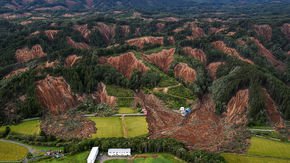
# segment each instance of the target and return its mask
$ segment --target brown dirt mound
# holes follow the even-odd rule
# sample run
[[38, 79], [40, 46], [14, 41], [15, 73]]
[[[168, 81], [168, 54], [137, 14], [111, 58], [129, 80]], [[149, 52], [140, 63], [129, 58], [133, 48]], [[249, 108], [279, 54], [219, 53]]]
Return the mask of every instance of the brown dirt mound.
[[[215, 106], [211, 97], [207, 95], [192, 108], [192, 113], [185, 117], [180, 116], [182, 115], [164, 107], [164, 104], [153, 95], [146, 95], [142, 93], [137, 93], [136, 99], [147, 112], [146, 120], [148, 122], [150, 138], [162, 138], [167, 137], [174, 138], [186, 144], [191, 149], [205, 150], [214, 152], [223, 151], [240, 152], [246, 150], [248, 145], [249, 132], [246, 131], [247, 120], [246, 119], [246, 114], [248, 102], [248, 90], [241, 90], [231, 99], [227, 106], [228, 112], [221, 116], [216, 115], [214, 110]], [[241, 116], [235, 116], [237, 115], [243, 115]]]
[[36, 82], [36, 95], [41, 105], [47, 109], [50, 113], [55, 115], [66, 112], [68, 110], [76, 106], [77, 104], [77, 100], [75, 96], [73, 95], [70, 87], [66, 82], [63, 77], [53, 77], [48, 75], [45, 79]]
[[162, 37], [158, 37], [146, 36], [148, 37], [143, 37], [131, 39], [126, 41], [130, 46], [135, 46], [139, 48], [143, 48], [145, 44], [163, 45], [164, 43], [164, 38]]
[[191, 56], [196, 59], [202, 62], [202, 63], [206, 63], [207, 60], [206, 57], [205, 53], [201, 50], [199, 49], [194, 48], [196, 49], [194, 49], [190, 47], [184, 47], [182, 50], [184, 54], [189, 55], [187, 56]]
[[195, 70], [190, 67], [185, 63], [180, 63], [176, 65], [174, 69], [174, 73], [175, 77], [179, 78], [188, 83], [193, 83], [196, 79], [196, 74], [197, 74]]
[[240, 56], [240, 55], [237, 51], [236, 49], [228, 47], [227, 46], [223, 41], [215, 41], [217, 42], [213, 42], [212, 44], [214, 48], [223, 52], [228, 55], [235, 57], [241, 60], [250, 64], [254, 64], [251, 60], [247, 59], [244, 58]]
[[224, 62], [213, 62], [215, 63], [210, 63], [207, 67], [207, 68], [209, 72], [210, 77], [214, 80], [216, 79], [216, 74], [219, 66], [225, 64]]
[[59, 64], [59, 61], [56, 60], [51, 62], [48, 61], [41, 65], [37, 66], [38, 69], [52, 68], [53, 68]]
[[85, 38], [87, 40], [88, 40], [91, 33], [91, 32], [88, 28], [88, 24], [83, 24], [85, 25], [76, 25], [72, 28], [75, 30], [79, 32], [80, 32], [84, 39]]
[[46, 34], [45, 35], [51, 40], [54, 40], [55, 36], [59, 33], [59, 30], [47, 30], [43, 32]]
[[48, 135], [54, 136], [57, 138], [68, 140], [71, 139], [77, 139], [90, 138], [96, 131], [95, 122], [91, 121], [87, 119], [81, 115], [73, 114], [65, 113], [67, 114], [55, 115], [49, 115], [45, 116], [41, 123], [41, 130], [45, 132]]
[[36, 58], [38, 58], [46, 56], [46, 53], [44, 53], [42, 48], [41, 46], [37, 44], [38, 45], [34, 45], [31, 49], [26, 48], [28, 47], [22, 49], [18, 49], [15, 56], [18, 62], [26, 62]]
[[276, 57], [267, 49], [259, 42], [260, 41], [254, 38], [251, 38], [258, 47], [258, 54], [259, 54], [265, 57], [267, 60], [269, 62], [277, 69], [281, 71], [284, 71], [286, 69], [286, 65], [282, 62], [276, 59]]
[[287, 38], [288, 39], [290, 40], [290, 24], [289, 23], [285, 23], [281, 28], [281, 30], [285, 35]]
[[67, 44], [74, 48], [79, 49], [89, 49], [90, 48], [88, 44], [84, 43], [76, 42], [74, 40], [73, 41], [71, 37], [67, 37], [66, 40], [67, 38]]
[[140, 61], [135, 57], [134, 53], [130, 52], [129, 52], [116, 57], [111, 57], [107, 58], [101, 57], [100, 59], [100, 63], [103, 64], [107, 63], [115, 68], [126, 77], [129, 78], [130, 78], [135, 69], [143, 73], [149, 70], [148, 69], [141, 61]]
[[65, 67], [72, 67], [76, 62], [82, 58], [83, 57], [76, 56], [78, 55], [72, 54], [74, 55], [69, 55], [65, 60]]
[[174, 61], [174, 58], [175, 48], [172, 48], [167, 50], [165, 49], [160, 52], [154, 53], [153, 53], [149, 55], [144, 55], [143, 53], [143, 58], [147, 61], [154, 64], [159, 67], [162, 71], [166, 73], [168, 72], [172, 62]]
[[270, 25], [264, 24], [266, 25], [254, 25], [254, 29], [258, 36], [262, 36], [263, 37], [268, 41], [270, 41], [272, 38], [272, 27]]
[[97, 92], [94, 94], [92, 96], [95, 102], [99, 104], [101, 103], [106, 104], [112, 107], [116, 106], [117, 102], [117, 98], [113, 96], [108, 96], [106, 89], [106, 85], [103, 83], [99, 83], [98, 85]]
[[25, 67], [26, 68], [21, 68], [13, 71], [8, 74], [2, 78], [7, 79], [20, 74], [29, 70], [29, 68]]

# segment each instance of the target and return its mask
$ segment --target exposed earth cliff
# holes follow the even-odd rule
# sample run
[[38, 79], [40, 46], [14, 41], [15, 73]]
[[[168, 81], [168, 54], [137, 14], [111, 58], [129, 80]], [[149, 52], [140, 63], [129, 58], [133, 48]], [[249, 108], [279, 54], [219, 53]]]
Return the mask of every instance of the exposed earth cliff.
[[167, 73], [169, 69], [171, 64], [174, 60], [174, 58], [175, 48], [174, 48], [166, 50], [167, 49], [165, 49], [160, 52], [149, 54], [151, 55], [143, 55], [143, 58], [147, 61], [154, 64], [155, 65], [160, 68], [163, 72]]
[[195, 70], [190, 67], [185, 63], [180, 63], [176, 65], [174, 69], [174, 74], [176, 78], [180, 78], [181, 79], [187, 83], [192, 83], [196, 80], [196, 76], [197, 74]]
[[46, 56], [46, 53], [44, 53], [42, 48], [39, 44], [35, 45], [30, 49], [26, 47], [27, 48], [19, 49], [17, 50], [15, 56], [18, 62], [26, 62], [36, 58], [38, 58]]

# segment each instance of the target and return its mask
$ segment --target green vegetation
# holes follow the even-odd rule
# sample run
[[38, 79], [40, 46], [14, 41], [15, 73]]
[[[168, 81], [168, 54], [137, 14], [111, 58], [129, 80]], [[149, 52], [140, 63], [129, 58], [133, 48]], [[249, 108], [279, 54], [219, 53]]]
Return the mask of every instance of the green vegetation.
[[73, 155], [69, 155], [59, 159], [52, 159], [39, 161], [39, 163], [79, 163], [86, 162], [86, 160], [89, 154], [89, 151], [85, 152], [84, 152]]
[[118, 113], [121, 114], [128, 114], [137, 113], [137, 110], [133, 108], [127, 107], [120, 107]]
[[0, 141], [0, 162], [3, 161], [18, 161], [23, 159], [27, 156], [28, 152], [28, 150], [26, 148], [16, 144], [12, 143], [11, 143]]
[[252, 137], [251, 140], [251, 145], [247, 153], [248, 154], [252, 155], [265, 156], [275, 157], [284, 158], [290, 158], [290, 143], [281, 142], [257, 137]]
[[93, 138], [97, 138], [114, 137], [121, 137], [123, 136], [122, 131], [122, 125], [120, 117], [91, 117], [90, 119], [96, 123], [97, 133], [92, 136]]
[[134, 92], [132, 90], [120, 87], [120, 86], [111, 85], [107, 85], [106, 87], [108, 95], [118, 97], [132, 97], [134, 96]]
[[252, 163], [259, 162], [273, 163], [276, 162], [289, 162], [290, 156], [290, 143], [277, 141], [264, 138], [256, 137], [252, 137], [251, 139], [251, 143], [250, 147], [245, 155], [234, 154], [230, 153], [225, 153], [221, 155], [230, 163], [249, 162], [254, 162]]
[[122, 97], [118, 97], [117, 104], [119, 107], [131, 107], [133, 104], [134, 100], [133, 96], [132, 98]]
[[[91, 117], [90, 119], [96, 123], [97, 130], [97, 134], [93, 134], [93, 138], [99, 138], [118, 137], [123, 137], [123, 135], [122, 122], [120, 117]], [[125, 117], [125, 121], [128, 132], [128, 137], [133, 137], [147, 134], [148, 132], [147, 127], [147, 123], [145, 119], [145, 117], [132, 117], [128, 116], [130, 117]]]
[[142, 136], [147, 134], [148, 132], [148, 127], [145, 117], [141, 116], [143, 117], [125, 117], [126, 128], [127, 128], [128, 133], [128, 137]]
[[[177, 158], [170, 154], [165, 154], [166, 153], [162, 154], [143, 154], [135, 155], [134, 158], [133, 162], [136, 163], [185, 163], [185, 161], [183, 161]], [[109, 161], [105, 161], [105, 163], [128, 163], [133, 161], [131, 160], [107, 160]]]
[[189, 89], [182, 85], [181, 86], [170, 88], [169, 87], [168, 94], [170, 94], [176, 96], [182, 97], [183, 98], [194, 99], [194, 97], [193, 92]]
[[272, 158], [255, 156], [243, 155], [235, 154], [225, 153], [227, 154], [222, 154], [222, 155], [228, 163], [279, 163], [289, 163], [289, 160], [282, 159], [276, 158]]
[[[19, 124], [15, 125], [13, 125], [9, 126], [11, 130], [11, 133], [15, 134], [32, 135], [39, 135], [40, 131], [40, 121], [38, 120], [28, 120], [30, 121], [25, 121]], [[0, 127], [0, 132], [4, 131], [6, 127], [7, 126], [4, 126]]]

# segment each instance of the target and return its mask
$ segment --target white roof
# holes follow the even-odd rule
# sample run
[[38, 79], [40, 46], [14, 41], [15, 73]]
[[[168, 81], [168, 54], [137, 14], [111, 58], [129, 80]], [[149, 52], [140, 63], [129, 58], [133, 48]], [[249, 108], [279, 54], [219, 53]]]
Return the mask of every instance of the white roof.
[[110, 148], [109, 150], [108, 148], [108, 153], [115, 152], [119, 153], [120, 152], [131, 152], [131, 149], [129, 148]]
[[89, 156], [88, 156], [87, 160], [95, 160], [98, 153], [99, 147], [93, 147], [90, 152]]

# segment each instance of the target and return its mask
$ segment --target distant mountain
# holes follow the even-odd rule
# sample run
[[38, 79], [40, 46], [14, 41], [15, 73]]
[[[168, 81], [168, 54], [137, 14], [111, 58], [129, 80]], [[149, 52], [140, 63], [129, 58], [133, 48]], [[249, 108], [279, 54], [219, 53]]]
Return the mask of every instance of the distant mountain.
[[35, 9], [37, 8], [44, 9], [48, 7], [56, 10], [65, 9], [71, 9], [75, 10], [84, 9], [96, 9], [100, 10], [129, 8], [148, 9], [146, 8], [154, 9], [163, 8], [167, 9], [179, 7], [189, 7], [193, 6], [197, 4], [209, 4], [213, 5], [218, 4], [228, 4], [235, 3], [233, 4], [239, 3], [243, 4], [248, 3], [265, 3], [265, 2], [269, 3], [286, 2], [287, 0], [274, 1], [272, 0], [1, 0], [0, 5], [2, 9], [14, 10], [25, 9]]

